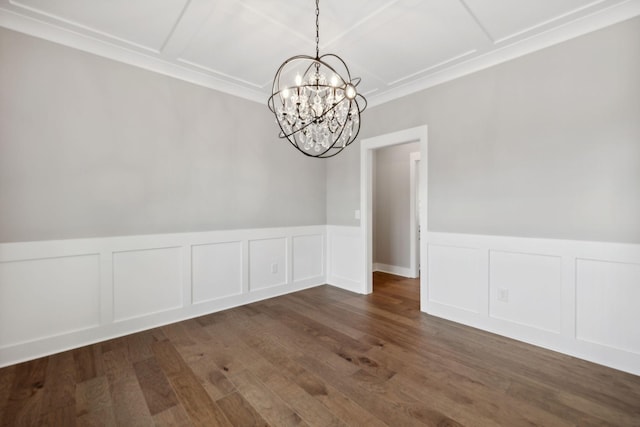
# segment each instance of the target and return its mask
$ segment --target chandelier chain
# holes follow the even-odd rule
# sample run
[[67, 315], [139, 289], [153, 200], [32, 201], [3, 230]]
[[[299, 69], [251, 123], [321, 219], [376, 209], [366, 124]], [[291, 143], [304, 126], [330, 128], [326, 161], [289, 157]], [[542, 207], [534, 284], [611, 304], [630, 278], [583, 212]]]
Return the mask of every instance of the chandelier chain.
[[316, 40], [315, 38], [316, 44], [316, 59], [320, 58], [319, 57], [319, 0], [316, 0]]

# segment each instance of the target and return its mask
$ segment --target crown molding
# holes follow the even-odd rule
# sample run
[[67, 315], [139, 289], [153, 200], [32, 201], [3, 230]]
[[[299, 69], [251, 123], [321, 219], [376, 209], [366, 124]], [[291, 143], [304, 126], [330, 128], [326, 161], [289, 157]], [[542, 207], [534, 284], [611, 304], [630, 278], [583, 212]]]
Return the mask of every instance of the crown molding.
[[156, 57], [77, 32], [64, 28], [4, 9], [0, 8], [0, 26], [12, 30], [96, 55], [188, 82], [256, 102], [266, 104], [266, 96], [261, 92], [206, 73], [202, 72]]
[[410, 82], [379, 91], [368, 100], [369, 107], [374, 107], [391, 101], [473, 73], [566, 41], [635, 17], [640, 15], [640, 0], [627, 0], [627, 1], [589, 15], [584, 16], [557, 27], [518, 41], [500, 48], [455, 64], [436, 72]]
[[[219, 74], [214, 70], [198, 70], [179, 60], [171, 61], [149, 52], [143, 52], [50, 23], [0, 7], [0, 26], [29, 35], [164, 75], [262, 104], [266, 103], [268, 95], [258, 88], [252, 88], [235, 81], [233, 77]], [[560, 26], [511, 43], [467, 59], [461, 58], [453, 64], [446, 65], [438, 71], [431, 71], [434, 67], [424, 70], [425, 75], [404, 83], [400, 80], [397, 84], [371, 91], [367, 101], [370, 108], [426, 89], [557, 44], [640, 15], [640, 0], [628, 0], [610, 7], [576, 19]]]

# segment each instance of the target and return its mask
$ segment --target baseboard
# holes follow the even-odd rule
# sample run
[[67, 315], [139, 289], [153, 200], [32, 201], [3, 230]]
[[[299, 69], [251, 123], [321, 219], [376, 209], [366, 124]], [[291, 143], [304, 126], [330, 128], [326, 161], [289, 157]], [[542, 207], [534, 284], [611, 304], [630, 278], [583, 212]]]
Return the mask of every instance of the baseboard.
[[373, 272], [382, 272], [400, 276], [408, 278], [415, 278], [410, 268], [380, 263], [373, 263]]

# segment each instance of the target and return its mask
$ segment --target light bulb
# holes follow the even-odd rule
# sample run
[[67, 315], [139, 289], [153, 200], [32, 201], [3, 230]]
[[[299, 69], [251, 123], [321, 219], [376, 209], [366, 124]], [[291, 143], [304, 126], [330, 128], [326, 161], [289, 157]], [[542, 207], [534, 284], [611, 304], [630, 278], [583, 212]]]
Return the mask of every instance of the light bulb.
[[295, 78], [295, 82], [296, 86], [300, 86], [302, 82], [302, 78], [298, 73]]
[[330, 83], [332, 87], [337, 87], [338, 83], [338, 78], [334, 73], [331, 78]]
[[281, 93], [282, 93], [283, 98], [285, 98], [285, 99], [289, 97], [289, 89], [285, 87], [282, 91]]
[[350, 83], [346, 85], [345, 90], [345, 95], [347, 99], [351, 100], [355, 98], [357, 94], [356, 88]]

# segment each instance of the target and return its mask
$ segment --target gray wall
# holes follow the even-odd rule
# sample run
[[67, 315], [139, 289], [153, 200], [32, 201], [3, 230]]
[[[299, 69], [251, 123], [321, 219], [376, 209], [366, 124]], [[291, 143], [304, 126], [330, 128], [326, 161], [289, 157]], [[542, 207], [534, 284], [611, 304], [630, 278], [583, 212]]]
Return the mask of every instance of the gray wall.
[[419, 143], [411, 143], [382, 148], [375, 151], [375, 157], [373, 186], [373, 262], [406, 268], [410, 267], [410, 241], [411, 237], [409, 227], [411, 213], [410, 206], [410, 153], [419, 151]]
[[307, 158], [277, 138], [277, 128], [267, 106], [234, 97], [157, 74], [0, 28], [0, 242], [260, 227], [326, 224], [326, 162]]
[[[314, 224], [358, 225], [353, 212], [359, 208], [359, 147], [357, 143], [326, 163], [306, 158], [277, 140], [272, 117], [264, 106], [0, 28], [0, 242], [149, 233]], [[631, 242], [640, 242], [640, 17], [365, 111], [363, 118], [363, 139], [423, 124], [429, 125], [429, 230], [440, 231]]]
[[[429, 125], [429, 152], [428, 167], [429, 231], [436, 231], [640, 243], [640, 17], [630, 20], [368, 110], [364, 114], [362, 139], [424, 124]], [[359, 147], [357, 143], [328, 164], [327, 217], [330, 224], [356, 225], [351, 211], [359, 204]]]

